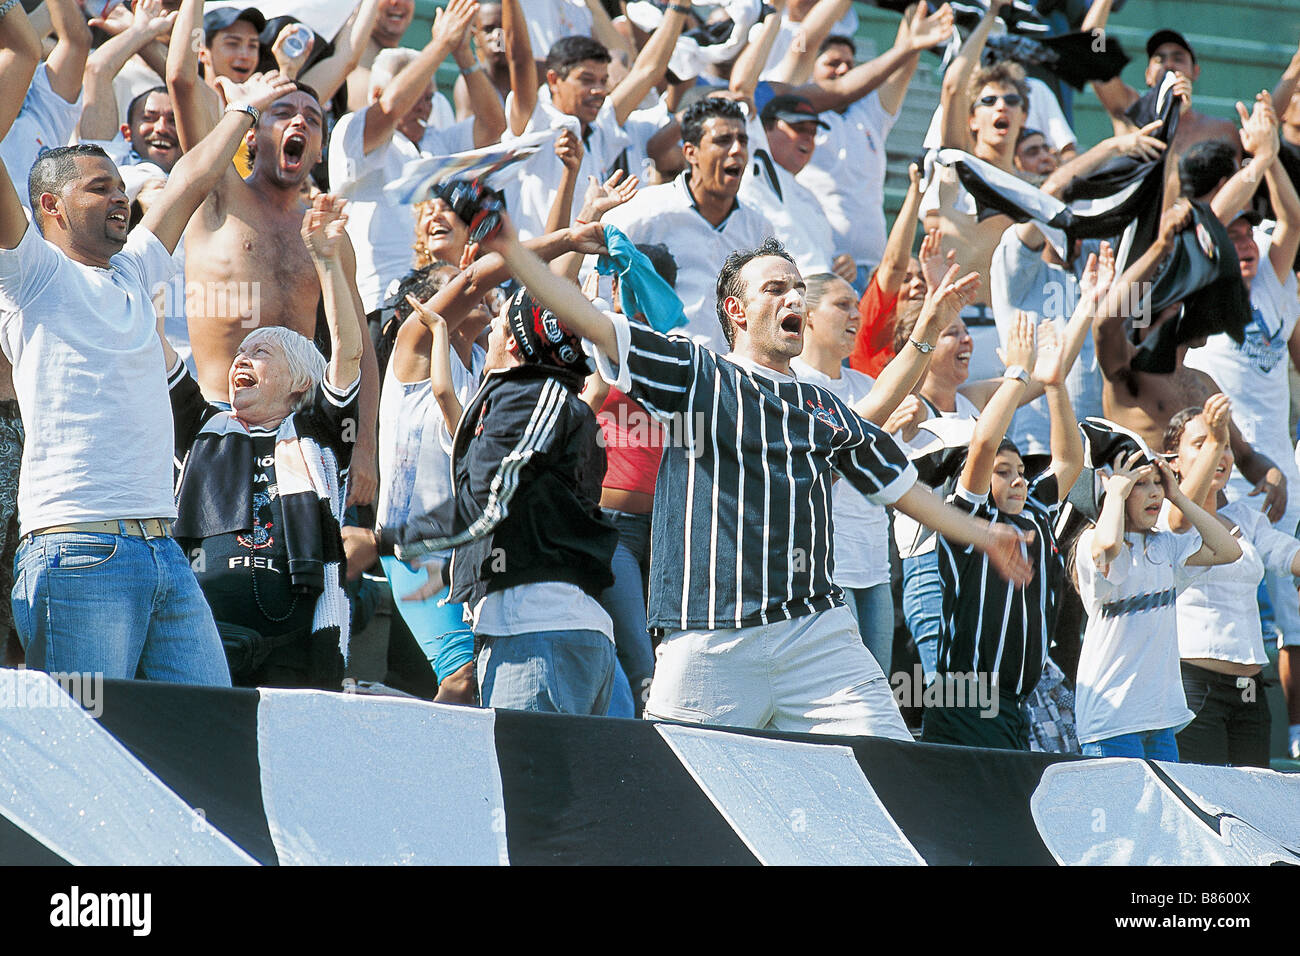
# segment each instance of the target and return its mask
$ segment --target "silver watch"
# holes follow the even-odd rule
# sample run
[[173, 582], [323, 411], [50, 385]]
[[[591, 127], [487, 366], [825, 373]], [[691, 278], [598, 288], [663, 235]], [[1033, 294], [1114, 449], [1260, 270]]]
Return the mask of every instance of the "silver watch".
[[935, 345], [922, 342], [915, 339], [909, 339], [910, 343], [920, 352], [923, 354], [929, 354], [935, 349]]
[[1028, 385], [1030, 378], [1029, 374], [1026, 369], [1018, 365], [1011, 365], [1006, 368], [1003, 374], [1003, 379], [1009, 379], [1017, 381], [1024, 385]]
[[236, 102], [228, 104], [225, 108], [224, 113], [239, 112], [245, 113], [251, 117], [253, 126], [257, 125], [260, 119], [260, 111], [249, 103], [245, 102]]

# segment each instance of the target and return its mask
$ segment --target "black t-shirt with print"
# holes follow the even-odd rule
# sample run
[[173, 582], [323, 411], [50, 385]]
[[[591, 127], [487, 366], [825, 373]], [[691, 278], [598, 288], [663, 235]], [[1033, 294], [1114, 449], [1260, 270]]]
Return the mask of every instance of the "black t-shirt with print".
[[249, 517], [249, 526], [240, 531], [210, 536], [191, 555], [191, 564], [216, 620], [249, 627], [268, 637], [311, 628], [315, 597], [291, 592], [287, 546], [282, 532], [283, 520], [275, 473], [275, 433], [252, 433], [253, 452], [252, 485], [253, 510]]

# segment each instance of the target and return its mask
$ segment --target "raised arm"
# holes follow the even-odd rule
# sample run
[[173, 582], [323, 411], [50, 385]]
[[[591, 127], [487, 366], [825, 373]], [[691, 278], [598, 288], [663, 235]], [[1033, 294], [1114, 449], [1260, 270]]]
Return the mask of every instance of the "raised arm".
[[959, 52], [944, 74], [941, 90], [941, 108], [943, 117], [942, 146], [951, 148], [968, 149], [970, 141], [968, 122], [970, 107], [969, 83], [979, 65], [981, 56], [994, 22], [1005, 0], [990, 0], [988, 11], [963, 44]]
[[1280, 162], [1274, 162], [1266, 169], [1265, 178], [1276, 217], [1277, 224], [1273, 233], [1269, 253], [1270, 263], [1276, 275], [1283, 281], [1291, 271], [1300, 245], [1300, 198], [1290, 177]]
[[879, 94], [881, 106], [891, 115], [896, 115], [901, 107], [909, 85], [919, 64], [921, 51], [947, 41], [953, 28], [953, 17], [950, 6], [946, 3], [932, 14], [927, 15], [925, 4], [917, 4], [914, 12], [905, 16], [900, 23], [894, 45], [909, 44], [914, 54], [907, 59], [881, 85]]
[[[1124, 116], [1125, 111], [1139, 98], [1139, 93], [1117, 76], [1110, 80], [1102, 82], [1094, 81], [1091, 85], [1099, 100], [1118, 128], [1123, 124], [1127, 125], [1127, 120]], [[1105, 28], [1112, 6], [1112, 0], [1093, 0], [1080, 28], [1082, 32], [1091, 34], [1095, 37], [1104, 39]]]
[[322, 291], [323, 308], [331, 339], [331, 356], [325, 378], [334, 389], [343, 390], [355, 383], [360, 375], [363, 350], [361, 318], [357, 311], [347, 272], [343, 246], [344, 229], [347, 219], [344, 200], [323, 194], [314, 197], [311, 208], [305, 213], [301, 231], [304, 243], [315, 267]]
[[918, 483], [902, 495], [893, 505], [895, 509], [956, 543], [972, 547], [985, 554], [1000, 575], [1019, 587], [1033, 578], [1033, 569], [1025, 554], [1024, 545], [1033, 541], [1033, 532], [1020, 532], [1005, 524], [993, 524], [974, 517], [946, 503], [931, 490]]
[[46, 0], [57, 42], [46, 62], [46, 69], [51, 88], [67, 102], [74, 103], [81, 94], [83, 75], [91, 43], [91, 35], [85, 19], [75, 0]]
[[[962, 488], [975, 496], [983, 496], [989, 493], [997, 451], [1020, 403], [1027, 383], [1023, 378], [1004, 377], [982, 410], [977, 420], [960, 480]], [[1034, 364], [1034, 326], [1031, 316], [1019, 311], [1011, 324], [1004, 356], [1008, 368], [1018, 367], [1026, 373]]]
[[619, 355], [614, 326], [609, 319], [589, 302], [575, 284], [553, 274], [538, 256], [522, 245], [512, 224], [504, 216], [501, 228], [496, 236], [484, 242], [485, 247], [500, 254], [514, 276], [536, 300], [554, 313], [574, 334], [590, 341], [607, 355]]
[[562, 166], [560, 182], [555, 185], [555, 193], [545, 226], [545, 232], [553, 232], [568, 226], [572, 216], [572, 204], [584, 151], [581, 141], [571, 130], [566, 129], [557, 138], [554, 145], [555, 154], [561, 160]]
[[172, 102], [180, 144], [183, 151], [189, 151], [213, 129], [221, 117], [221, 105], [216, 91], [203, 82], [199, 75], [199, 50], [203, 41], [203, 0], [182, 0], [173, 30], [174, 41], [169, 43], [166, 68], [166, 82]]
[[775, 81], [799, 85], [809, 81], [820, 48], [834, 26], [851, 9], [851, 0], [819, 0], [799, 23], [800, 28], [786, 53], [774, 69], [772, 77]]
[[1058, 338], [1054, 321], [1048, 320], [1040, 323], [1038, 333], [1038, 356], [1032, 373], [1034, 381], [1044, 388], [1049, 411], [1051, 471], [1056, 480], [1058, 501], [1065, 499], [1081, 471], [1083, 463], [1083, 446], [1075, 415], [1064, 382], [1073, 358], [1068, 363], [1064, 344]]
[[520, 0], [502, 0], [502, 27], [511, 91], [511, 109], [507, 118], [511, 133], [517, 136], [523, 134], [537, 106], [539, 86], [537, 69]]
[[[8, 133], [21, 108], [25, 94], [40, 62], [42, 45], [20, 4], [16, 4], [4, 18], [0, 18], [0, 87], [8, 93], [0, 99], [0, 139]], [[20, 243], [28, 225], [27, 217], [4, 163], [0, 163], [0, 248], [13, 249]]]
[[900, 69], [915, 68], [915, 57], [922, 51], [946, 39], [951, 33], [953, 16], [946, 5], [934, 14], [920, 19], [924, 27], [901, 32], [894, 46], [879, 57], [854, 67], [842, 76], [834, 79], [813, 82], [800, 87], [797, 92], [809, 100], [817, 110], [841, 110], [879, 87]]
[[118, 134], [120, 119], [112, 81], [131, 57], [157, 40], [166, 38], [170, 33], [177, 14], [163, 11], [162, 0], [137, 0], [133, 17], [127, 29], [108, 40], [90, 55], [86, 63], [84, 88], [85, 96], [78, 134], [82, 140], [111, 140]]
[[1252, 109], [1248, 114], [1245, 105], [1238, 101], [1236, 106], [1242, 125], [1240, 136], [1242, 150], [1251, 154], [1251, 158], [1222, 186], [1211, 201], [1211, 209], [1219, 220], [1226, 224], [1232, 221], [1243, 208], [1248, 205], [1271, 168], [1275, 165], [1280, 147], [1277, 117], [1265, 92], [1257, 97]]
[[[1229, 447], [1230, 401], [1224, 393], [1217, 393], [1206, 399], [1201, 416], [1206, 424], [1207, 434], [1192, 463], [1182, 462], [1183, 470], [1180, 487], [1185, 496], [1195, 502], [1205, 502], [1224, 452]], [[1175, 506], [1170, 508], [1169, 521], [1171, 529], [1180, 533], [1193, 526], [1185, 514]]]
[[1147, 477], [1152, 467], [1139, 465], [1144, 456], [1141, 451], [1135, 451], [1122, 462], [1117, 460], [1110, 473], [1103, 478], [1105, 494], [1100, 513], [1096, 522], [1091, 547], [1091, 560], [1105, 575], [1109, 567], [1119, 555], [1123, 546], [1127, 498], [1140, 478]]
[[674, 2], [665, 9], [664, 18], [635, 59], [631, 69], [610, 95], [618, 123], [622, 126], [658, 80], [663, 77], [673, 50], [685, 22], [685, 16], [690, 7]]
[[302, 74], [301, 82], [316, 90], [322, 103], [329, 101], [346, 81], [348, 76], [359, 66], [368, 44], [379, 13], [380, 0], [364, 0], [335, 37], [335, 49], [332, 55], [317, 62]]
[[[167, 184], [145, 214], [141, 224], [155, 235], [170, 252], [174, 251], [192, 215], [208, 194], [215, 190], [232, 165], [233, 158], [243, 137], [251, 127], [250, 113], [240, 110], [226, 113], [213, 131], [180, 158], [169, 175]], [[274, 72], [252, 79], [243, 87], [251, 105], [258, 110], [266, 109], [277, 99], [293, 91], [294, 85]]]
[[1272, 101], [1274, 109], [1279, 117], [1284, 115], [1300, 81], [1300, 47], [1292, 56], [1286, 69], [1272, 91]]
[[1128, 316], [1128, 308], [1140, 289], [1171, 250], [1174, 236], [1192, 221], [1192, 206], [1186, 199], [1179, 199], [1163, 216], [1157, 238], [1141, 257], [1126, 269], [1112, 285], [1108, 293], [1098, 306], [1098, 318], [1093, 327], [1097, 358], [1100, 369], [1106, 379], [1113, 382], [1125, 381], [1130, 373], [1129, 366], [1136, 349], [1129, 341], [1124, 328], [1124, 321]]
[[[882, 427], [905, 397], [912, 392], [924, 377], [930, 361], [930, 353], [940, 335], [959, 315], [963, 305], [973, 300], [980, 282], [978, 273], [972, 272], [958, 279], [960, 268], [954, 262], [941, 281], [928, 287], [926, 297], [907, 347], [892, 359], [881, 372], [869, 393], [853, 408], [864, 418]], [[937, 252], [939, 240], [936, 233], [926, 237], [921, 254]]]
[[897, 295], [906, 279], [921, 198], [919, 167], [914, 163], [908, 167], [909, 188], [891, 229], [880, 264], [877, 269], [876, 282], [887, 297]]
[[451, 346], [447, 325], [442, 316], [427, 307], [413, 296], [407, 295], [407, 301], [422, 324], [429, 330], [429, 377], [432, 391], [442, 413], [448, 432], [454, 434], [462, 413], [462, 408], [453, 386], [450, 359]]
[[1181, 490], [1177, 478], [1168, 462], [1161, 458], [1155, 462], [1164, 486], [1166, 496], [1172, 507], [1178, 508], [1201, 536], [1203, 546], [1186, 561], [1187, 566], [1212, 566], [1232, 563], [1242, 556], [1241, 546], [1228, 528], [1213, 515], [1189, 499]]
[[503, 103], [495, 87], [474, 56], [470, 40], [473, 32], [468, 30], [462, 35], [462, 41], [453, 51], [453, 57], [465, 82], [465, 89], [471, 111], [475, 118], [473, 126], [473, 140], [476, 148], [483, 148], [498, 142], [505, 131], [507, 123]]
[[[774, 9], [764, 18], [759, 37], [747, 43], [734, 63], [730, 72], [729, 89], [749, 99], [753, 98], [762, 73], [765, 68], [781, 26], [783, 15], [780, 9]], [[821, 0], [822, 4], [832, 0]], [[790, 82], [779, 77], [779, 81]]]
[[605, 46], [613, 57], [623, 57], [623, 66], [633, 63], [637, 52], [631, 41], [617, 30], [600, 0], [586, 0], [586, 5], [592, 16], [592, 37]]
[[367, 155], [389, 141], [400, 122], [408, 114], [428, 88], [439, 65], [459, 44], [478, 10], [476, 0], [450, 0], [447, 6], [436, 11], [430, 40], [415, 58], [408, 63], [383, 89], [378, 99], [367, 108], [364, 119], [363, 150]]

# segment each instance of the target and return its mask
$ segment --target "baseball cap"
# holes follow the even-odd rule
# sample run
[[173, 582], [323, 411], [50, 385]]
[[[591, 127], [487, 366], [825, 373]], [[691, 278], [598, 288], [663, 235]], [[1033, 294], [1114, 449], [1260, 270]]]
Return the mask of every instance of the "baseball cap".
[[1153, 56], [1156, 50], [1165, 43], [1173, 43], [1185, 49], [1192, 58], [1194, 65], [1197, 61], [1196, 54], [1184, 36], [1178, 32], [1170, 29], [1161, 29], [1152, 34], [1147, 41], [1146, 50], [1148, 57]]
[[784, 94], [773, 97], [763, 108], [761, 114], [762, 121], [766, 126], [780, 119], [791, 124], [813, 121], [822, 129], [830, 129], [829, 124], [819, 119], [819, 113], [808, 99], [794, 94]]
[[205, 13], [203, 22], [205, 41], [210, 43], [216, 33], [229, 28], [236, 21], [243, 20], [251, 24], [260, 35], [266, 27], [267, 22], [263, 14], [254, 7], [243, 8], [229, 7], [225, 7]]

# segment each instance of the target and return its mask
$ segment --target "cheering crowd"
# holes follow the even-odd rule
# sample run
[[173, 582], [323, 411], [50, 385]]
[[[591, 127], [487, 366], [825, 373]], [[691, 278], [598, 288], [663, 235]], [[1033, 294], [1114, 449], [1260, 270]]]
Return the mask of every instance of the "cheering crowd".
[[[1039, 21], [1031, 4], [879, 4], [900, 14], [893, 47], [859, 63], [851, 0], [603, 3], [599, 0], [448, 0], [422, 47], [408, 47], [414, 0], [362, 0], [328, 38], [291, 16], [188, 0], [136, 0], [133, 6], [0, 2], [0, 435], [0, 582], [6, 665], [203, 685], [342, 688], [353, 638], [389, 599], [388, 686], [443, 703], [1268, 767], [1270, 730], [1265, 640], [1276, 640], [1292, 757], [1300, 757], [1300, 470], [1288, 413], [1300, 302], [1300, 50], [1270, 91], [1242, 91], [1236, 123], [1196, 111], [1197, 55], [1180, 32], [1161, 28], [1146, 41], [1145, 90], [1126, 85], [1119, 41], [1102, 44], [1112, 0]], [[885, 218], [886, 142], [924, 55], [944, 64], [930, 129], [892, 228]], [[1074, 91], [1090, 88], [1113, 120], [1112, 137], [1080, 144], [1070, 123]], [[974, 324], [996, 325], [998, 376], [973, 381]], [[448, 57], [460, 72], [449, 100], [434, 83]]]

